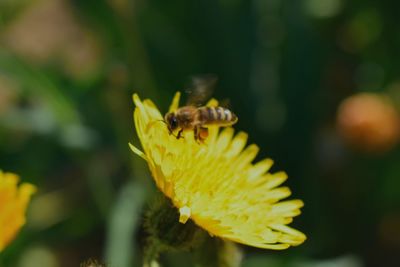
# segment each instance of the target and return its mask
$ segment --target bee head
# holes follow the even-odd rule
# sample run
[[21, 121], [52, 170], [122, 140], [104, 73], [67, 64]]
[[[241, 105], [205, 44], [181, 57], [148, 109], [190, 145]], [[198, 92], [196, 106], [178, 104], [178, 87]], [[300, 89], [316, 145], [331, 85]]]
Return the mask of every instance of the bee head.
[[175, 113], [171, 112], [165, 115], [165, 121], [170, 132], [172, 132], [178, 128], [178, 121], [176, 116]]

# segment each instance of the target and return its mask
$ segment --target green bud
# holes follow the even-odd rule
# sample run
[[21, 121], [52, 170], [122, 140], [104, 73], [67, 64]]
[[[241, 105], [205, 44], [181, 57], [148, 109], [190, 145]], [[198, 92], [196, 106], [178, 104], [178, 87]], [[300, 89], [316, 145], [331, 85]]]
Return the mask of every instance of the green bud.
[[159, 197], [150, 208], [147, 214], [145, 222], [145, 227], [149, 235], [144, 253], [145, 258], [145, 262], [150, 262], [158, 258], [159, 254], [162, 252], [187, 250], [197, 246], [203, 241], [206, 235], [204, 231], [197, 226], [190, 220], [184, 224], [179, 222], [179, 214], [177, 208], [173, 206], [169, 199], [163, 197]]

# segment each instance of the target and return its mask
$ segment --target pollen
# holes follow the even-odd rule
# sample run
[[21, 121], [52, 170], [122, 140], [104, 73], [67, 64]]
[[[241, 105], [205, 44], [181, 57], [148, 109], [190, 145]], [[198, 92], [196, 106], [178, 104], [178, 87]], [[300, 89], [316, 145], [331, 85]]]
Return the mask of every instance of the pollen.
[[[291, 246], [299, 245], [305, 241], [306, 237], [303, 233], [288, 226], [292, 222], [293, 218], [301, 213], [300, 209], [303, 205], [302, 200], [283, 200], [292, 194], [289, 188], [279, 186], [288, 178], [284, 172], [270, 173], [269, 171], [273, 163], [272, 159], [266, 159], [253, 163], [260, 149], [256, 144], [246, 145], [248, 136], [245, 132], [235, 133], [234, 128], [228, 127], [221, 130], [218, 126], [208, 126], [208, 135], [204, 143], [199, 143], [194, 140], [192, 131], [184, 132], [184, 138], [178, 139], [170, 134], [165, 124], [161, 122], [164, 118], [152, 101], [148, 100], [142, 100], [135, 94], [133, 98], [136, 107], [134, 113], [134, 121], [143, 151], [130, 144], [133, 152], [146, 160], [157, 187], [169, 198], [180, 214], [179, 223], [186, 223], [189, 219], [212, 235], [254, 247], [269, 249], [285, 249]], [[179, 106], [180, 93], [178, 92], [173, 99], [169, 112], [176, 110]], [[217, 100], [211, 100], [207, 106], [218, 106]]]

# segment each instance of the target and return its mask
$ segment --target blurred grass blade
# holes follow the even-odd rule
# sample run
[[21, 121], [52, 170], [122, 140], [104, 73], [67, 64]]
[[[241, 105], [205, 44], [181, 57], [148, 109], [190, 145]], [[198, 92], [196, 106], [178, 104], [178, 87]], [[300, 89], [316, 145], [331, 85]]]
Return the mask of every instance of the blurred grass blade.
[[123, 186], [120, 192], [112, 211], [109, 223], [106, 244], [106, 262], [112, 266], [125, 267], [133, 266], [135, 251], [136, 251], [134, 234], [140, 220], [140, 216], [145, 197], [146, 191], [145, 187], [140, 181], [130, 181], [127, 185]]

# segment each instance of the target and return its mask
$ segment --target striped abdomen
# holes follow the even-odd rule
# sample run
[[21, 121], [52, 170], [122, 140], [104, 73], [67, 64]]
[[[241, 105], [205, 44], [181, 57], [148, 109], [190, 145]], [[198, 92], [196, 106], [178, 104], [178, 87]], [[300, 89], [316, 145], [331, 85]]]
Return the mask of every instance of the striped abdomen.
[[214, 124], [222, 126], [228, 126], [232, 125], [236, 123], [238, 119], [236, 115], [228, 109], [221, 107], [201, 107], [198, 109], [199, 113], [199, 121], [201, 121], [203, 125]]

